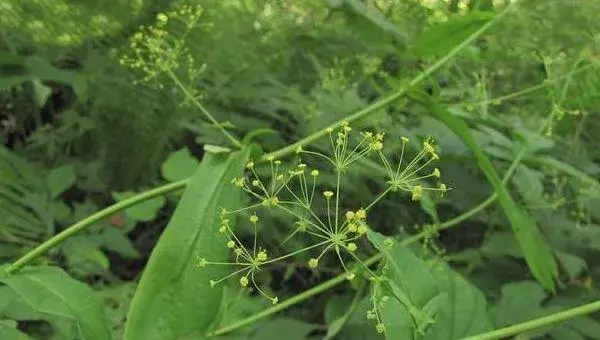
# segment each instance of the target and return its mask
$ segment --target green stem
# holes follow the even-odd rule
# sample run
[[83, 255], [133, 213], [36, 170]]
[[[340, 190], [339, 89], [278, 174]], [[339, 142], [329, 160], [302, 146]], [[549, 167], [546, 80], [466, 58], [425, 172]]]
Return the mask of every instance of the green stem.
[[241, 148], [242, 144], [239, 140], [228, 132], [214, 117], [189, 91], [185, 86], [174, 73], [170, 69], [166, 69], [167, 74], [169, 75], [178, 87], [182, 90], [185, 95], [204, 115], [214, 126], [218, 128], [229, 141], [236, 147]]
[[167, 184], [147, 191], [121, 201], [89, 216], [70, 226], [30, 251], [14, 262], [3, 268], [3, 274], [11, 274], [17, 271], [32, 261], [58, 245], [70, 237], [82, 230], [107, 217], [112, 215], [117, 212], [155, 197], [184, 188], [188, 183], [189, 179], [184, 179], [179, 181]]
[[414, 78], [406, 85], [393, 94], [374, 103], [304, 138], [295, 143], [291, 144], [276, 151], [266, 154], [261, 158], [266, 159], [270, 157], [278, 158], [293, 153], [300, 146], [306, 145], [328, 134], [327, 129], [337, 129], [345, 122], [351, 123], [366, 117], [390, 105], [397, 100], [404, 96], [408, 90], [419, 84], [453, 58], [463, 49], [478, 38], [494, 24], [519, 3], [519, 0], [513, 2], [491, 20], [485, 24], [445, 55]]
[[529, 331], [546, 326], [555, 324], [573, 318], [591, 313], [600, 310], [600, 301], [595, 302], [570, 309], [547, 316], [521, 323], [481, 334], [461, 339], [464, 340], [484, 340], [501, 339]]
[[524, 95], [555, 84], [556, 83], [561, 80], [572, 77], [574, 75], [582, 72], [592, 67], [597, 66], [593, 64], [588, 64], [555, 78], [555, 79], [543, 81], [542, 83], [511, 93], [502, 96], [484, 100], [472, 103], [472, 104], [477, 105], [483, 105], [500, 102]]

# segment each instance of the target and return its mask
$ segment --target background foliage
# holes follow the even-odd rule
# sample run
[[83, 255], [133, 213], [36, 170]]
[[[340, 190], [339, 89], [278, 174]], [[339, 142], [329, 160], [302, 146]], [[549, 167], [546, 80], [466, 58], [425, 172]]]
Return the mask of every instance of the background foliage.
[[[385, 274], [426, 303], [446, 298], [433, 327], [413, 320], [408, 307], [395, 300], [383, 310], [387, 338], [458, 338], [522, 322], [599, 299], [597, 290], [600, 235], [600, 146], [596, 134], [600, 126], [600, 3], [592, 0], [562, 1], [523, 0], [490, 28], [417, 86], [409, 82], [500, 14], [511, 1], [473, 0], [329, 0], [325, 1], [193, 0], [77, 0], [6, 0], [0, 4], [0, 121], [3, 145], [0, 149], [0, 264], [10, 264], [45, 241], [104, 207], [131, 199], [153, 187], [194, 177], [184, 195], [172, 190], [87, 225], [17, 273], [0, 276], [0, 339], [65, 339], [150, 338], [143, 329], [162, 339], [197, 338], [265, 310], [270, 303], [232, 282], [215, 298], [204, 275], [192, 266], [178, 272], [168, 265], [215, 244], [185, 218], [213, 227], [217, 202], [240, 201], [212, 179], [226, 172], [229, 179], [242, 169], [249, 150], [224, 156], [217, 147], [236, 148], [222, 133], [223, 129], [240, 138], [249, 135], [265, 152], [280, 149], [400, 90], [408, 93], [353, 124], [357, 130], [385, 130], [387, 147], [399, 149], [402, 135], [414, 140], [435, 139], [445, 182], [452, 188], [442, 199], [427, 196], [417, 204], [400, 195], [385, 201], [368, 215], [373, 230], [399, 241], [389, 253], [382, 246], [379, 233], [368, 238], [390, 264], [401, 264]], [[365, 314], [370, 305], [368, 284], [352, 281], [225, 335], [235, 338], [276, 339], [284, 332], [292, 338], [368, 339], [381, 337]], [[302, 257], [263, 273], [263, 280], [283, 301], [343, 272], [331, 262], [311, 271]], [[600, 321], [591, 314], [524, 334], [533, 339], [600, 339]], [[373, 200], [385, 185], [372, 165], [362, 164], [341, 183], [352, 207]], [[208, 295], [214, 319], [181, 335], [174, 332], [194, 319]], [[153, 310], [139, 293], [165, 288]], [[445, 225], [409, 248], [400, 240]], [[287, 235], [274, 229], [262, 242], [275, 246]], [[449, 276], [441, 277], [425, 263], [442, 260]], [[330, 143], [325, 139], [317, 139], [310, 147], [322, 150]], [[185, 242], [190, 252], [168, 253]], [[271, 214], [267, 223], [281, 225], [281, 216]], [[148, 62], [147, 67], [136, 64], [139, 50]], [[144, 267], [157, 277], [141, 279]], [[212, 114], [219, 124], [207, 120], [203, 108]], [[168, 315], [157, 316], [164, 306], [170, 306]], [[413, 271], [404, 272], [406, 263], [415, 263]], [[165, 30], [165, 40], [150, 28]], [[195, 9], [190, 13], [177, 12], [184, 6]], [[160, 14], [173, 13], [165, 24]], [[465, 214], [457, 223], [444, 223]], [[395, 287], [383, 285], [380, 294]], [[420, 147], [411, 143], [410, 154]]]

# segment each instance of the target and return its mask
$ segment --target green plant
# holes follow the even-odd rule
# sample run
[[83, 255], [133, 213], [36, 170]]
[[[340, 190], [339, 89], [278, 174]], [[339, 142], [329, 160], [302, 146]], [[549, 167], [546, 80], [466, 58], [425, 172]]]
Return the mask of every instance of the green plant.
[[[29, 185], [36, 176], [24, 179], [13, 168], [1, 186], [0, 207], [7, 215], [37, 218], [18, 195], [48, 190], [47, 204], [74, 207], [73, 215], [48, 217], [63, 224], [97, 205], [89, 203], [95, 195], [119, 202], [38, 240], [48, 239], [1, 269], [0, 316], [20, 323], [0, 321], [0, 333], [19, 337], [25, 320], [47, 320], [66, 337], [107, 338], [110, 330], [93, 293], [54, 267], [26, 267], [34, 261], [63, 260], [50, 250], [73, 241], [85, 230], [86, 241], [106, 231], [97, 222], [109, 216], [119, 228], [155, 228], [162, 213], [178, 205], [152, 253], [131, 300], [110, 308], [122, 314], [112, 325], [125, 339], [204, 338], [236, 331], [241, 337], [268, 338], [285, 330], [300, 338], [326, 330], [326, 338], [373, 337], [382, 332], [389, 339], [494, 339], [522, 333], [534, 337], [570, 338], [597, 337], [598, 321], [581, 316], [600, 309], [596, 295], [579, 290], [593, 285], [598, 218], [593, 208], [599, 193], [597, 158], [592, 139], [584, 135], [594, 118], [597, 60], [594, 43], [577, 36], [567, 42], [577, 53], [560, 54], [554, 40], [541, 32], [562, 10], [587, 25], [585, 13], [567, 5], [518, 1], [493, 14], [493, 1], [451, 2], [394, 4], [376, 1], [344, 1], [323, 5], [228, 0], [217, 6], [175, 1], [153, 15], [108, 57], [99, 57], [107, 66], [93, 72], [91, 91], [99, 96], [78, 106], [73, 119], [39, 129], [28, 139], [30, 150], [43, 150], [74, 122], [89, 122], [93, 128], [60, 139], [61, 152], [27, 155], [51, 165], [46, 187]], [[53, 166], [100, 156], [100, 166], [113, 177], [104, 193], [101, 185], [89, 185], [83, 202], [57, 196], [74, 183], [74, 179], [101, 172]], [[530, 55], [531, 41], [517, 38], [518, 50], [506, 49], [512, 30], [539, 14], [549, 16], [525, 27], [544, 42], [540, 60]], [[192, 133], [205, 149], [199, 164], [186, 149], [179, 149], [162, 162], [182, 131]], [[110, 276], [106, 259], [103, 279], [94, 279], [71, 265], [67, 251], [65, 268], [105, 293], [123, 282]], [[174, 182], [139, 194], [132, 184], [156, 182], [160, 162], [163, 177]], [[329, 291], [328, 303], [299, 307], [300, 302]], [[512, 23], [511, 28], [483, 36], [497, 22]], [[509, 93], [508, 78], [531, 86]], [[406, 204], [392, 192], [406, 191], [417, 204]], [[84, 307], [64, 291], [75, 290], [87, 299]], [[387, 135], [365, 132], [353, 143], [351, 131], [384, 130]], [[434, 184], [442, 173], [438, 168], [427, 169], [434, 160], [443, 171], [445, 184]], [[129, 99], [117, 93], [130, 87], [139, 96]], [[120, 70], [110, 82], [102, 74], [108, 68]], [[142, 118], [132, 113], [139, 103], [149, 113]], [[10, 165], [15, 155], [6, 150], [0, 160]], [[32, 225], [11, 223], [9, 234]], [[162, 196], [187, 186], [183, 196]], [[287, 315], [266, 320], [288, 307]], [[417, 16], [402, 15], [406, 5]], [[512, 308], [515, 300], [524, 302], [523, 308]], [[350, 22], [361, 23], [355, 31], [348, 28]], [[447, 240], [460, 231], [458, 243]], [[388, 64], [399, 63], [402, 75]], [[130, 241], [119, 231], [121, 245]], [[48, 285], [39, 284], [39, 278], [52, 280]], [[244, 48], [232, 55], [231, 46]], [[44, 304], [58, 297], [62, 303]]]

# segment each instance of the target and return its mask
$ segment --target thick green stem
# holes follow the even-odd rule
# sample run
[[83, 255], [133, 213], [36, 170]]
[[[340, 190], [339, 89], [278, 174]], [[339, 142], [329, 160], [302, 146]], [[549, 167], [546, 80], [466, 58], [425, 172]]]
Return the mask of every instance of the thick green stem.
[[262, 159], [266, 159], [270, 157], [279, 158], [294, 152], [300, 146], [306, 145], [328, 134], [327, 129], [337, 129], [345, 122], [353, 122], [366, 117], [388, 106], [405, 95], [409, 90], [420, 83], [439, 69], [458, 54], [462, 50], [478, 38], [493, 25], [501, 19], [507, 13], [519, 3], [519, 0], [513, 2], [491, 20], [485, 24], [441, 58], [414, 78], [406, 85], [393, 94], [374, 103], [310, 135], [296, 142], [271, 153], [264, 155]]
[[97, 212], [89, 216], [70, 226], [30, 251], [20, 258], [3, 268], [1, 274], [7, 275], [15, 272], [32, 261], [58, 245], [73, 235], [106, 217], [110, 216], [119, 211], [155, 197], [169, 193], [183, 188], [187, 185], [189, 180], [185, 179], [155, 188], [126, 199]]
[[508, 337], [529, 331], [546, 326], [556, 324], [572, 318], [592, 313], [596, 311], [600, 310], [600, 301], [595, 302], [570, 309], [547, 316], [521, 323], [470, 337], [464, 338], [461, 340], [488, 340], [508, 338]]

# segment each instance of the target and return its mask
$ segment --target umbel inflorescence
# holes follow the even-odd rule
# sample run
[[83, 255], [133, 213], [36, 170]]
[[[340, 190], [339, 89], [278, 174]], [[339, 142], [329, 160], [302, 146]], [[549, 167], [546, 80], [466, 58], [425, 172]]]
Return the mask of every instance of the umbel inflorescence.
[[[413, 201], [420, 200], [425, 191], [436, 191], [442, 196], [447, 189], [443, 183], [432, 185], [424, 184], [440, 180], [440, 170], [429, 166], [439, 158], [434, 147], [429, 141], [424, 142], [421, 151], [409, 161], [405, 160], [405, 150], [409, 140], [403, 136], [398, 164], [394, 168], [384, 153], [384, 133], [362, 132], [356, 140], [349, 124], [344, 122], [338, 130], [328, 129], [331, 145], [331, 152], [326, 154], [297, 147], [296, 151], [299, 161], [287, 166], [280, 160], [272, 158], [267, 159], [266, 170], [267, 176], [260, 176], [254, 161], [247, 162], [245, 175], [231, 179], [231, 184], [251, 196], [252, 204], [241, 208], [224, 207], [220, 212], [220, 226], [218, 230], [223, 238], [223, 244], [232, 251], [232, 262], [215, 262], [203, 256], [198, 259], [198, 266], [228, 266], [234, 268], [227, 276], [211, 280], [210, 284], [214, 286], [230, 278], [236, 278], [243, 288], [251, 284], [257, 291], [275, 304], [278, 298], [267, 293], [256, 280], [256, 273], [271, 264], [288, 259], [304, 252], [311, 253], [306, 264], [310, 268], [317, 268], [323, 256], [334, 256], [350, 281], [357, 274], [347, 263], [348, 259], [364, 268], [368, 275], [375, 276], [362, 262], [356, 253], [360, 238], [364, 237], [369, 228], [368, 215], [372, 207], [392, 192], [404, 191], [409, 193]], [[340, 185], [342, 178], [353, 164], [365, 157], [372, 157], [380, 161], [387, 174], [386, 188], [368, 205], [351, 210], [344, 210]], [[268, 232], [269, 225], [259, 227], [262, 217], [270, 210], [277, 210], [290, 217], [294, 227], [282, 243], [301, 234], [310, 242], [302, 247], [275, 257], [269, 255], [270, 251], [261, 246], [259, 238], [259, 228]], [[336, 184], [334, 188], [321, 189], [318, 178], [326, 171], [308, 166], [305, 161], [319, 158], [329, 165]], [[254, 236], [250, 242], [243, 242], [240, 235], [245, 227]], [[235, 215], [243, 215], [234, 226]], [[261, 177], [269, 177], [267, 181]]]

